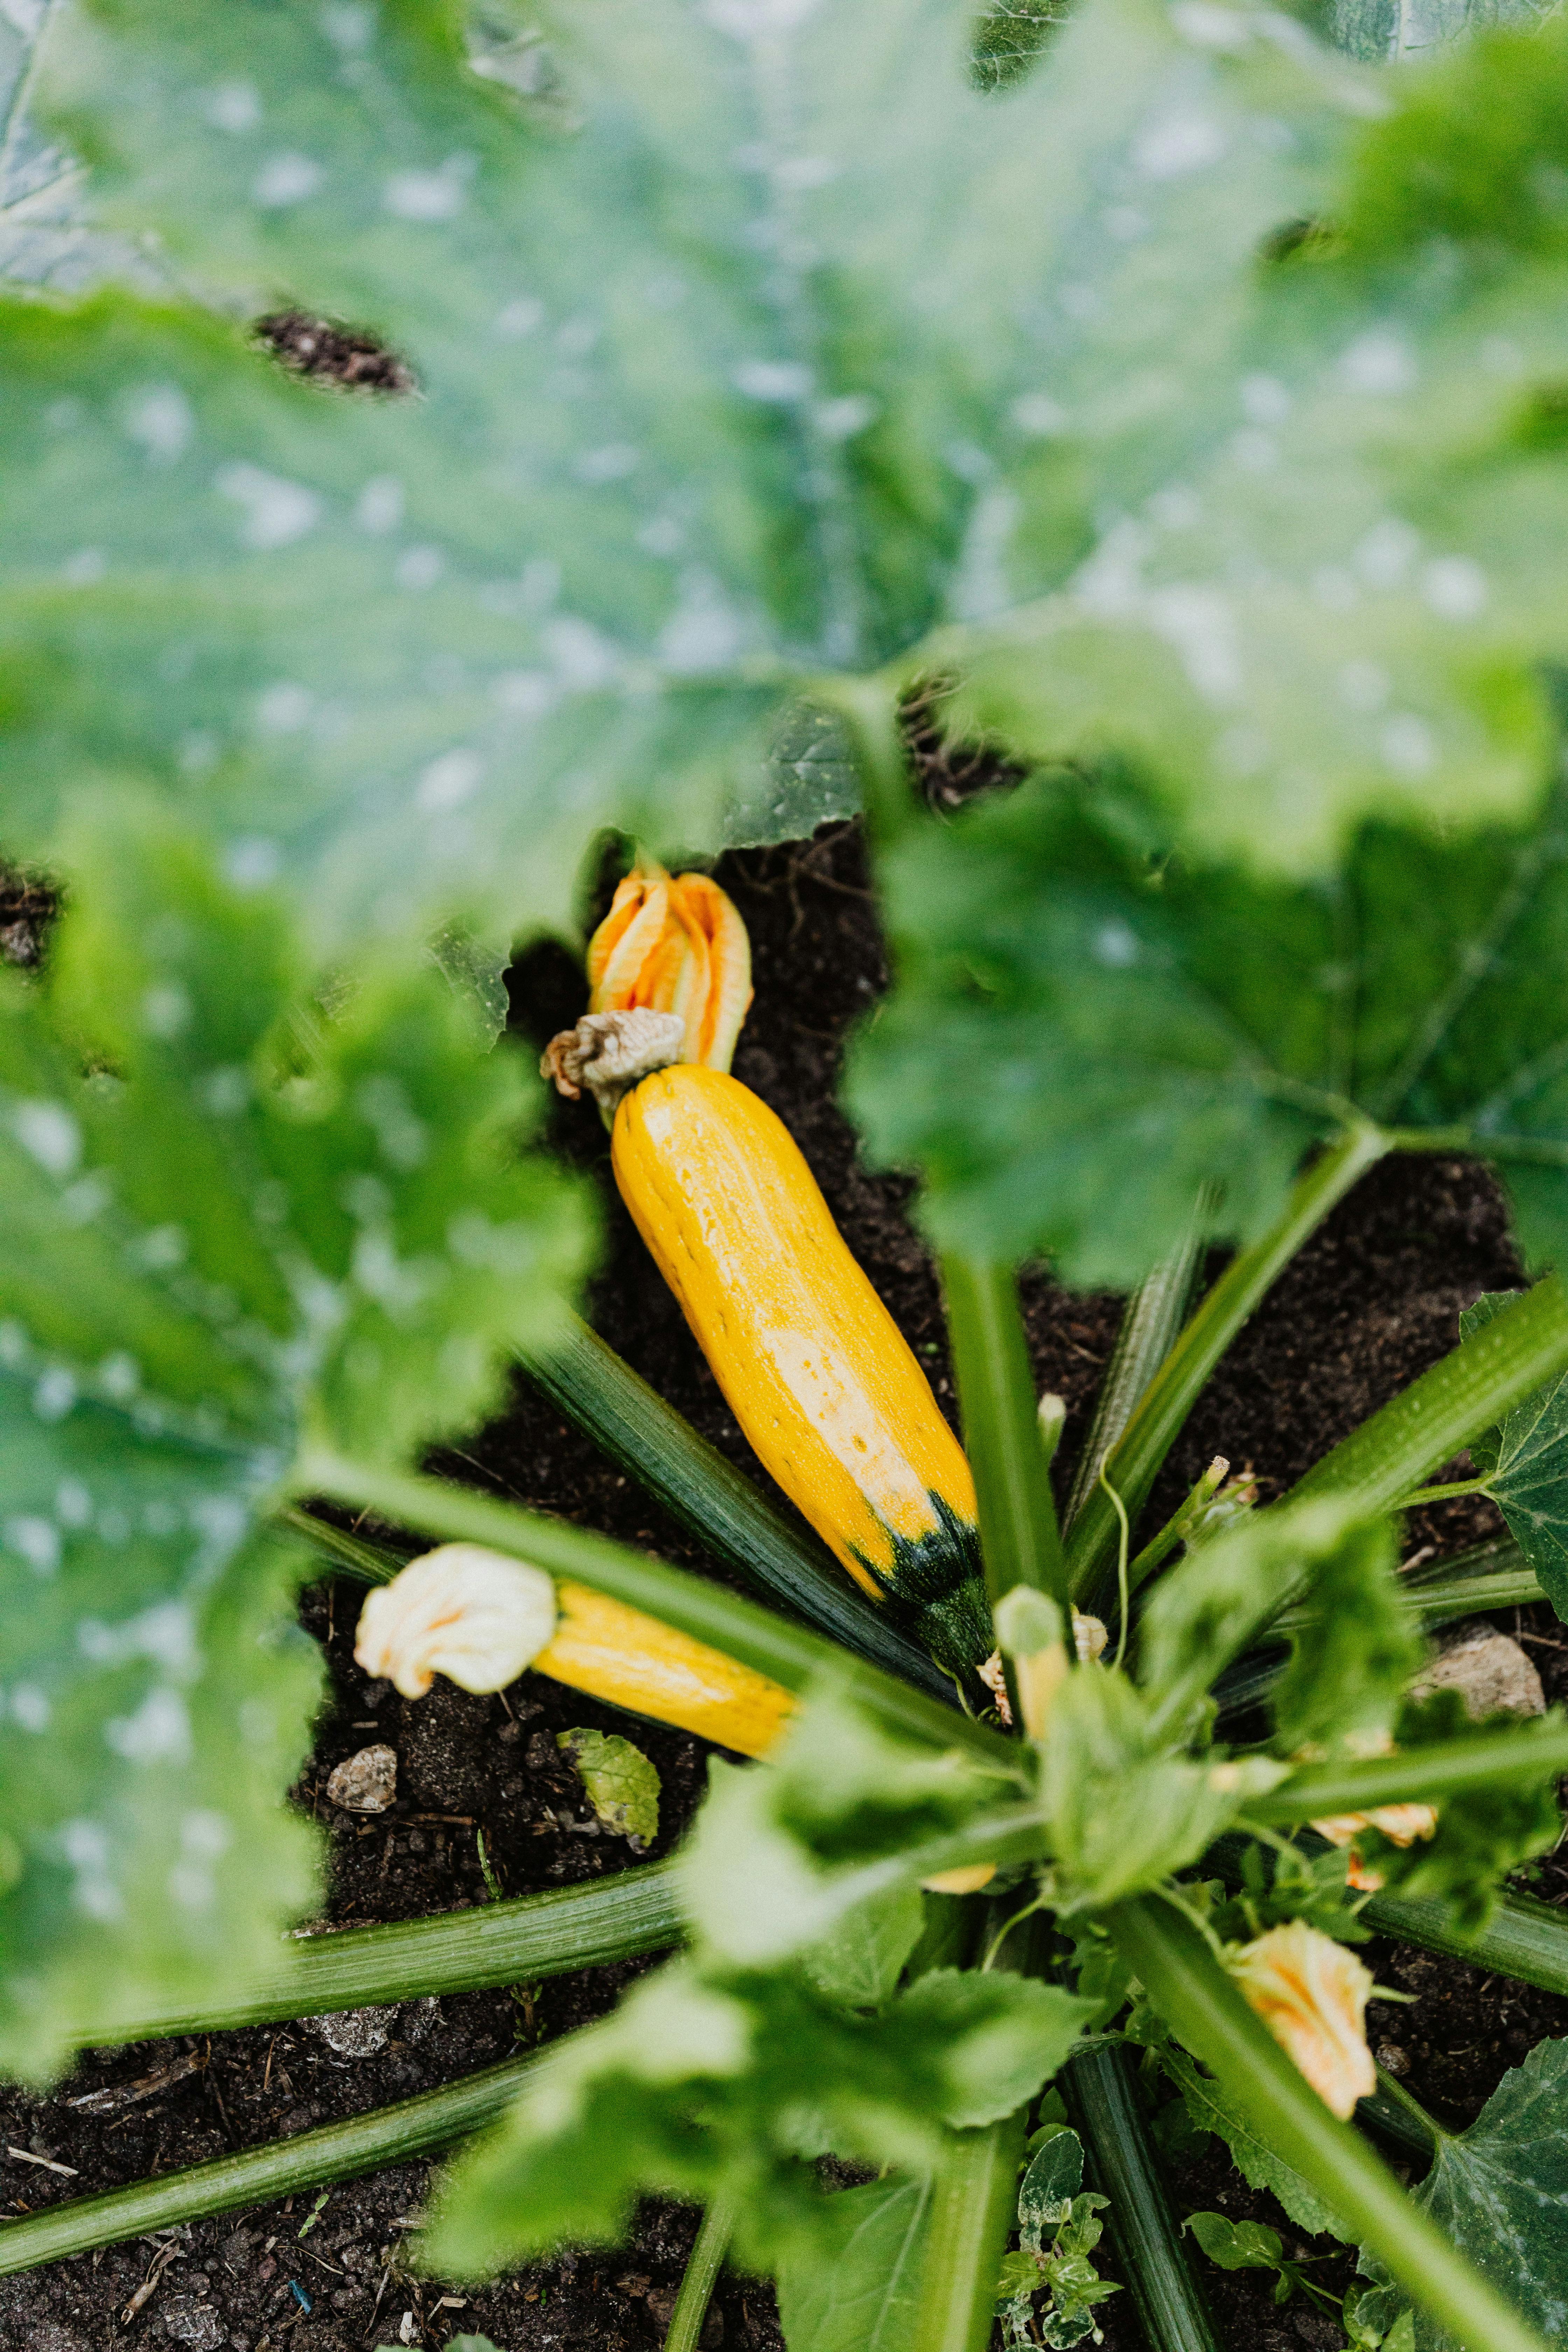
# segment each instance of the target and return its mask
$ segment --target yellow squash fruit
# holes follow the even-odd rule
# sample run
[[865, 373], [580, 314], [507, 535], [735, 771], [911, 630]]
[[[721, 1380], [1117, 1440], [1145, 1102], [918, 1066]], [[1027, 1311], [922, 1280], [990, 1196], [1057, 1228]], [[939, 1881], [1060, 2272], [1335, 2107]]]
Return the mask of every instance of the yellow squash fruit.
[[805, 1159], [783, 1123], [751, 1090], [725, 1072], [682, 1062], [644, 1075], [625, 1093], [614, 1116], [612, 1158], [617, 1184], [639, 1232], [673, 1291], [743, 1433], [764, 1466], [855, 1578], [957, 1673], [973, 1669], [994, 1646], [981, 1572], [973, 1485], [967, 1463], [911, 1350], [843, 1240]]
[[355, 1658], [366, 1674], [390, 1679], [405, 1697], [423, 1697], [437, 1672], [472, 1693], [504, 1689], [527, 1667], [632, 1712], [687, 1730], [749, 1757], [763, 1754], [784, 1728], [795, 1704], [788, 1691], [724, 1654], [627, 1605], [479, 1544], [446, 1544], [407, 1563], [392, 1580], [366, 1596], [357, 1630]]
[[637, 1714], [678, 1727], [739, 1753], [756, 1758], [765, 1753], [784, 1727], [795, 1704], [789, 1693], [760, 1674], [652, 1617], [570, 1580], [557, 1583], [558, 1621], [552, 1639], [532, 1661], [533, 1670]]

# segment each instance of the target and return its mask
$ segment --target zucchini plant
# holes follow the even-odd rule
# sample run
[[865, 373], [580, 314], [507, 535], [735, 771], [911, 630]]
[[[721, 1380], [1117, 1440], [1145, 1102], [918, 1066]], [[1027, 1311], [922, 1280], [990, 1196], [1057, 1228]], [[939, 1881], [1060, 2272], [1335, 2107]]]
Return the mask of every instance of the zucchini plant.
[[[1560, 744], [1568, 352], [1568, 35], [1336, 6], [1316, 21], [1224, 0], [959, 9], [949, 0], [84, 0], [13, 58], [0, 164], [3, 839], [64, 893], [46, 971], [0, 994], [1, 2064], [41, 2084], [81, 2044], [306, 2014], [673, 1951], [597, 2026], [386, 2111], [0, 2225], [10, 2270], [453, 2143], [421, 2258], [452, 2279], [622, 2232], [645, 2191], [707, 2209], [670, 2343], [690, 2345], [724, 2254], [775, 2278], [791, 2352], [1088, 2341], [1106, 2304], [1101, 2229], [1153, 2345], [1215, 2343], [1146, 2113], [1156, 2075], [1297, 2221], [1361, 2250], [1345, 2327], [1368, 2352], [1528, 2352], [1562, 2337], [1563, 2045], [1537, 2051], [1460, 2137], [1379, 2091], [1363, 2027], [1373, 1928], [1568, 1990], [1568, 1928], [1505, 1881], [1558, 1839], [1568, 1723], [1479, 1722], [1409, 1688], [1445, 1615], [1536, 1597], [1568, 1615], [1568, 891]], [[285, 1948], [319, 1881], [311, 1832], [285, 1806], [321, 1682], [291, 1604], [323, 1561], [370, 1584], [363, 1652], [412, 1694], [438, 1672], [493, 1688], [525, 1663], [728, 1748], [681, 1855], [584, 1888]], [[1271, 1283], [1356, 1179], [1389, 1152], [1468, 1152], [1500, 1174], [1531, 1286], [1477, 1303], [1447, 1355], [1266, 1508], [1210, 1479], [1162, 1527], [1145, 1507], [1195, 1396]], [[896, 982], [853, 1048], [847, 1097], [873, 1155], [915, 1173], [950, 1316], [963, 1454], [774, 1119], [725, 1070], [750, 979], [721, 892], [660, 866], [859, 810], [868, 826]], [[570, 1312], [594, 1253], [588, 1193], [530, 1142], [542, 1100], [485, 1033], [512, 932], [571, 919], [583, 858], [607, 826], [647, 847], [588, 954], [573, 1087], [620, 1022], [662, 1041], [615, 1116], [616, 1175], [756, 1447], [816, 1536], [720, 1460]], [[511, 1357], [760, 1598], [421, 1473], [421, 1449], [480, 1420]], [[1037, 1258], [1131, 1299], [1079, 1475], [1058, 1500], [1018, 1309], [1017, 1270]], [[374, 331], [416, 389], [353, 402], [288, 379], [242, 323], [290, 302]], [[911, 793], [900, 713], [916, 690], [1025, 778], [943, 819]], [[1491, 1495], [1511, 1531], [1506, 1556], [1400, 1569], [1400, 1513], [1458, 1486]], [[1434, 2153], [1407, 2193], [1354, 2117]], [[1268, 2238], [1206, 2232], [1223, 2260], [1274, 2262]], [[330, 1507], [376, 1517], [384, 1544], [342, 1533]], [[1205, 1244], [1234, 1254], [1192, 1305]]]

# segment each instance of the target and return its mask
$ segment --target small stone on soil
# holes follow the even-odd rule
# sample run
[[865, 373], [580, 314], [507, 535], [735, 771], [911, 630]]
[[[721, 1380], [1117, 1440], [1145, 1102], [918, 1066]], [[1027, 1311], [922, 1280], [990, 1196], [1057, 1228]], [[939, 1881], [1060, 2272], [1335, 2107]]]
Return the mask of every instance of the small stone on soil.
[[363, 1812], [384, 1812], [395, 1800], [397, 1760], [395, 1749], [382, 1743], [362, 1748], [338, 1765], [330, 1775], [326, 1789], [330, 1801], [346, 1811]]
[[1539, 1672], [1519, 1643], [1484, 1622], [1463, 1624], [1449, 1638], [1437, 1657], [1412, 1686], [1412, 1696], [1420, 1696], [1440, 1689], [1458, 1690], [1472, 1720], [1500, 1712], [1536, 1717], [1545, 1713], [1545, 1698]]
[[360, 2058], [374, 2055], [387, 2046], [397, 2014], [396, 2007], [387, 2008], [365, 2008], [318, 2016], [309, 2021], [309, 2029], [340, 2057]]

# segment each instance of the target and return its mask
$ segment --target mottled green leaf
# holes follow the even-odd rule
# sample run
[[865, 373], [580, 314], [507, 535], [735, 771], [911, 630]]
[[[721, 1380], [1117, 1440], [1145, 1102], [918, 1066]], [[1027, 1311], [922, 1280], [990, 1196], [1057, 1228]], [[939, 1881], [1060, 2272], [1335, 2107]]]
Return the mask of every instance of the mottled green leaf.
[[327, 1018], [304, 992], [305, 952], [275, 897], [226, 883], [163, 815], [104, 799], [75, 861], [81, 883], [58, 929], [45, 982], [0, 989], [0, 1619], [5, 1652], [0, 1769], [7, 1792], [0, 1911], [0, 2065], [37, 2076], [57, 2063], [68, 2032], [110, 2038], [117, 2018], [242, 1983], [312, 1894], [311, 1837], [282, 1810], [318, 1698], [320, 1663], [291, 1621], [305, 1557], [255, 1532], [311, 1436], [383, 1456], [477, 1414], [492, 1391], [500, 1349], [520, 1329], [542, 1328], [584, 1259], [584, 1218], [567, 1182], [515, 1157], [531, 1103], [512, 1061], [481, 1052], [468, 1019], [433, 969], [366, 971]]
[[784, 2258], [776, 2277], [780, 2320], [788, 2352], [907, 2352], [919, 2315], [931, 2189], [929, 2179], [893, 2177], [835, 2195], [824, 2218], [821, 2250]]
[[658, 1834], [660, 1780], [656, 1768], [642, 1751], [625, 1738], [580, 1727], [556, 1734], [557, 1746], [576, 1769], [598, 1822], [615, 1834], [626, 1837], [637, 1851], [653, 1844]]
[[[1477, 1474], [1486, 1479], [1486, 1489], [1501, 1510], [1510, 1529], [1560, 1617], [1568, 1618], [1568, 1380], [1545, 1388], [1511, 1411], [1502, 1424], [1473, 1441], [1470, 1450]], [[1461, 1336], [1467, 1337], [1510, 1305], [1515, 1293], [1483, 1294], [1460, 1318]]]
[[[1475, 2123], [1458, 2136], [1440, 2133], [1431, 2168], [1413, 2194], [1483, 2275], [1551, 2344], [1563, 2341], [1564, 2324], [1562, 2215], [1568, 2199], [1568, 2040], [1538, 2042], [1521, 2066], [1507, 2073]], [[1405, 2300], [1373, 2259], [1363, 2252], [1360, 2268], [1380, 2284], [1358, 2306], [1358, 2315], [1388, 2328]], [[1415, 2313], [1413, 2352], [1460, 2352], [1457, 2337], [1419, 2307]]]
[[1110, 773], [1088, 780], [1057, 771], [944, 824], [912, 823], [887, 862], [899, 986], [851, 1060], [848, 1097], [881, 1158], [924, 1172], [926, 1223], [940, 1239], [1011, 1257], [1047, 1251], [1074, 1282], [1131, 1282], [1177, 1244], [1204, 1181], [1223, 1182], [1215, 1230], [1250, 1237], [1274, 1220], [1302, 1151], [1362, 1112], [1394, 1129], [1440, 1136], [1494, 1162], [1508, 1184], [1522, 1244], [1531, 1259], [1568, 1263], [1568, 803], [1560, 788], [1532, 824], [1447, 842], [1379, 823], [1363, 829], [1335, 877], [1304, 886], [1266, 881], [1236, 866], [1177, 856], [1140, 796]]
[[[58, 779], [87, 762], [143, 766], [256, 860], [277, 859], [300, 877], [330, 936], [455, 908], [493, 925], [561, 917], [581, 848], [608, 821], [671, 853], [721, 837], [774, 838], [852, 803], [844, 767], [810, 690], [822, 673], [906, 657], [934, 626], [980, 621], [1058, 590], [1103, 613], [1120, 511], [1173, 513], [1234, 401], [1261, 237], [1326, 202], [1348, 140], [1377, 101], [1365, 77], [1272, 10], [1168, 10], [1156, 0], [1098, 0], [1064, 28], [1042, 70], [985, 93], [968, 83], [968, 24], [949, 0], [827, 0], [806, 11], [612, 0], [488, 42], [476, 72], [447, 0], [384, 8], [97, 0], [61, 21], [42, 76], [48, 119], [91, 165], [94, 219], [158, 235], [186, 280], [252, 307], [285, 299], [375, 327], [410, 361], [420, 400], [348, 404], [290, 387], [216, 324], [110, 305], [72, 317], [17, 310], [0, 325], [12, 584], [0, 614], [14, 745], [7, 820], [15, 846], [53, 849]], [[1398, 607], [1414, 671], [1454, 683], [1420, 804], [1451, 806], [1458, 790], [1517, 795], [1533, 704], [1514, 634], [1498, 656], [1514, 687], [1482, 698], [1420, 598]], [[1152, 699], [1165, 784], [1271, 855], [1318, 856], [1347, 808], [1415, 789], [1405, 772], [1307, 780], [1289, 824], [1210, 752], [1209, 728]], [[1147, 665], [1148, 611], [1110, 618], [1117, 646], [1092, 680], [1057, 662], [1068, 719], [1131, 723], [1125, 663]], [[1291, 611], [1279, 687], [1303, 742], [1331, 708], [1323, 665], [1343, 660]], [[1010, 655], [984, 689], [1001, 709], [1022, 675]], [[1154, 633], [1194, 634], [1164, 590]], [[1380, 436], [1376, 404], [1332, 429]]]

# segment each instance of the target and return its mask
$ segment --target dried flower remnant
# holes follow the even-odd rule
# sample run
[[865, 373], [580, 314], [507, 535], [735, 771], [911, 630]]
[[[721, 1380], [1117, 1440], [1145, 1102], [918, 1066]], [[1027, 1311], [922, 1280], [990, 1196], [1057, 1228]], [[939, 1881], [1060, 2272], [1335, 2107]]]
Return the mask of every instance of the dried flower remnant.
[[545, 1572], [478, 1545], [453, 1542], [412, 1560], [391, 1583], [373, 1591], [363, 1605], [354, 1656], [366, 1674], [390, 1679], [404, 1697], [421, 1697], [439, 1672], [469, 1692], [485, 1693], [505, 1688], [548, 1645], [556, 1628], [557, 1608], [554, 1582]]
[[1226, 1962], [1244, 1996], [1307, 2081], [1337, 2116], [1348, 2120], [1359, 2099], [1371, 2094], [1375, 2085], [1375, 2067], [1365, 2039], [1364, 2011], [1374, 1984], [1372, 1975], [1350, 1949], [1298, 1919], [1228, 1953]]
[[727, 1072], [752, 998], [750, 942], [743, 921], [728, 896], [707, 877], [694, 872], [673, 877], [658, 864], [640, 863], [617, 887], [609, 912], [592, 937], [587, 954], [591, 1014], [641, 1008], [679, 1016], [684, 1028], [680, 1059]]

